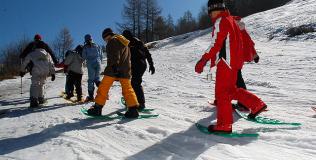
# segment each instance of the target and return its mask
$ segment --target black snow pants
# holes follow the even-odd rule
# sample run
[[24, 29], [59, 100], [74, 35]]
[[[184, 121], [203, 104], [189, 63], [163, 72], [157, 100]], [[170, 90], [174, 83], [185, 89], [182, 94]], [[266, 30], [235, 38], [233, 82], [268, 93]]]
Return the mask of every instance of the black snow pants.
[[145, 103], [145, 98], [143, 88], [141, 84], [143, 80], [142, 79], [143, 76], [146, 70], [146, 66], [142, 67], [138, 67], [137, 69], [132, 69], [132, 74], [131, 83], [135, 93], [136, 93], [137, 99], [140, 105], [144, 105]]
[[74, 73], [76, 72], [69, 71], [68, 74], [68, 78], [66, 84], [68, 89], [66, 94], [68, 95], [66, 96], [72, 97], [73, 95], [74, 87], [76, 88], [77, 98], [80, 99], [82, 98], [82, 88], [81, 84], [82, 78], [82, 74]]

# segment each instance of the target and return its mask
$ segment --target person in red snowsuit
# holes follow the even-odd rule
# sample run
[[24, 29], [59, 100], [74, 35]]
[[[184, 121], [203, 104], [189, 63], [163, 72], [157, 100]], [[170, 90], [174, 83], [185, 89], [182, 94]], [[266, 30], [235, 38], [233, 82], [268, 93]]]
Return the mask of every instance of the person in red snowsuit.
[[[255, 44], [246, 30], [244, 22], [241, 21], [241, 17], [237, 16], [233, 16], [241, 31], [242, 37], [243, 48], [242, 51], [245, 63], [246, 62], [250, 62], [255, 61], [253, 62], [258, 63], [260, 58], [257, 54], [257, 53], [255, 49]], [[247, 88], [243, 78], [241, 70], [238, 70], [237, 79], [237, 80], [236, 84], [238, 88], [243, 88], [247, 90]], [[248, 110], [248, 108], [238, 102], [237, 104], [233, 104], [233, 106], [235, 109]], [[215, 58], [213, 58], [212, 63], [214, 63], [210, 66], [213, 67], [215, 66]], [[216, 97], [213, 104], [215, 105], [217, 104]]]
[[202, 57], [197, 63], [194, 70], [199, 74], [203, 72], [203, 69], [207, 62], [215, 58], [215, 65], [217, 66], [215, 87], [217, 103], [216, 107], [217, 109], [217, 124], [208, 126], [208, 130], [211, 132], [219, 132], [232, 133], [232, 124], [233, 122], [231, 100], [237, 100], [245, 106], [249, 108], [252, 112], [247, 117], [253, 119], [267, 107], [266, 104], [255, 95], [242, 88], [237, 88], [236, 83], [238, 70], [242, 69], [244, 61], [242, 50], [243, 50], [242, 39], [240, 28], [224, 5], [223, 0], [208, 0], [208, 11], [214, 25], [213, 28], [211, 45], [210, 46]]

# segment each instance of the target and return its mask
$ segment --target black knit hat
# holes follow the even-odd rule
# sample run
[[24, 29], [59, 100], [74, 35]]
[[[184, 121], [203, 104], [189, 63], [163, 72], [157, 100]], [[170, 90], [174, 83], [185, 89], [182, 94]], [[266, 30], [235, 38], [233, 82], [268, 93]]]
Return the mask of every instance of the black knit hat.
[[208, 3], [208, 13], [211, 13], [212, 11], [221, 10], [225, 10], [226, 8], [225, 4], [224, 4], [223, 0], [209, 0]]
[[114, 34], [111, 28], [107, 28], [103, 30], [105, 31], [102, 32], [102, 38], [105, 38], [109, 35], [113, 35]]
[[122, 34], [124, 37], [130, 40], [131, 39], [134, 37], [130, 30], [124, 30]]

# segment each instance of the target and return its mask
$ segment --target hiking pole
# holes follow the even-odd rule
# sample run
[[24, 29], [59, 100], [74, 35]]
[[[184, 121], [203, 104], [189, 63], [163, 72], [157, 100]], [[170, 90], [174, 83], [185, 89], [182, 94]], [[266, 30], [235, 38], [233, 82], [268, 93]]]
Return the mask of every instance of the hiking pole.
[[[20, 84], [21, 89], [20, 92], [21, 96], [23, 93], [23, 89], [22, 91], [23, 86], [22, 81], [22, 76], [20, 76], [21, 83]], [[20, 62], [20, 63], [22, 67], [22, 58]]]

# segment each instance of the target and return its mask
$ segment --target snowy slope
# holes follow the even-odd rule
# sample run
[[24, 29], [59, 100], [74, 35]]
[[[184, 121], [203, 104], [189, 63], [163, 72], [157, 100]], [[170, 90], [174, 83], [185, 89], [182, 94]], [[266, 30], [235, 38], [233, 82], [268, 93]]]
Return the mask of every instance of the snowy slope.
[[[314, 63], [316, 59], [316, 49], [315, 40], [268, 41], [266, 36], [271, 30], [264, 29], [269, 27], [278, 28], [279, 24], [289, 22], [285, 15], [279, 20], [274, 15], [279, 9], [280, 15], [284, 10], [290, 18], [296, 10], [292, 9], [293, 5], [299, 6], [305, 4], [298, 10], [308, 9], [315, 6], [315, 0], [297, 0], [287, 5], [273, 10], [264, 12], [264, 15], [274, 17], [274, 22], [271, 18], [264, 19], [267, 23], [260, 19], [262, 13], [256, 14], [245, 19], [248, 29], [256, 39], [256, 46], [261, 57], [260, 64], [248, 64], [244, 66], [243, 74], [249, 89], [263, 99], [269, 105], [269, 110], [262, 115], [286, 121], [303, 123], [302, 127], [261, 125], [249, 122], [239, 118], [235, 115], [233, 129], [237, 131], [252, 132], [257, 132], [261, 135], [258, 139], [248, 138], [230, 139], [202, 134], [195, 128], [194, 123], [198, 122], [208, 124], [216, 119], [215, 108], [206, 102], [214, 97], [214, 82], [206, 79], [208, 69], [201, 75], [194, 73], [194, 65], [210, 42], [209, 30], [196, 32], [181, 36], [170, 38], [156, 43], [157, 48], [151, 50], [155, 64], [157, 72], [153, 77], [147, 73], [144, 77], [144, 87], [147, 99], [147, 107], [156, 109], [155, 113], [160, 114], [159, 118], [129, 121], [123, 120], [114, 120], [110, 121], [89, 119], [78, 111], [82, 105], [74, 106], [68, 105], [66, 101], [58, 97], [64, 86], [65, 78], [63, 74], [58, 74], [55, 82], [48, 81], [47, 92], [48, 103], [45, 108], [34, 111], [28, 110], [28, 89], [30, 81], [29, 77], [23, 78], [24, 95], [20, 94], [20, 79], [0, 81], [0, 109], [11, 108], [6, 114], [0, 116], [0, 159], [21, 159], [25, 160], [44, 159], [78, 159], [85, 160], [108, 159], [147, 160], [175, 159], [224, 160], [308, 160], [316, 158], [316, 113], [309, 108], [316, 105], [316, 67]], [[110, 92], [110, 98], [103, 110], [103, 114], [111, 114], [116, 111], [122, 109], [118, 103], [121, 93], [120, 85], [116, 82]], [[85, 74], [83, 82], [84, 93], [86, 93], [86, 82], [87, 78]], [[308, 19], [311, 15], [307, 16], [301, 20]], [[89, 108], [89, 104], [84, 106]]]

